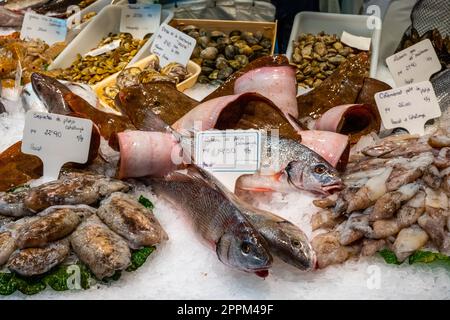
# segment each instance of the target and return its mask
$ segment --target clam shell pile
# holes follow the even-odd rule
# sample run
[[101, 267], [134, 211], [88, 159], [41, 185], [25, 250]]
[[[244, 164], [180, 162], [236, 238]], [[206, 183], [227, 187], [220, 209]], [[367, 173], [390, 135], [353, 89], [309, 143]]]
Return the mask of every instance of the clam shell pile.
[[338, 68], [340, 64], [359, 53], [360, 51], [343, 44], [336, 35], [329, 35], [322, 32], [317, 35], [301, 33], [296, 41], [294, 41], [294, 51], [291, 58], [291, 62], [297, 66], [296, 78], [299, 86], [306, 87], [317, 87]]
[[201, 74], [198, 79], [199, 83], [221, 84], [225, 80], [235, 71], [244, 67], [251, 61], [257, 58], [271, 54], [272, 44], [272, 40], [264, 35], [263, 31], [253, 32], [255, 33], [245, 31], [235, 30], [227, 34], [221, 31], [208, 31], [193, 25], [186, 26], [178, 26], [178, 29], [197, 40], [197, 44], [192, 54], [191, 59], [202, 67]]
[[145, 66], [142, 69], [138, 67], [132, 67], [122, 70], [117, 77], [115, 84], [110, 86], [106, 86], [103, 90], [103, 99], [110, 107], [115, 108], [114, 99], [120, 90], [126, 87], [153, 82], [168, 82], [178, 84], [186, 79], [190, 76], [186, 67], [178, 63], [170, 63], [161, 68], [158, 56], [153, 54], [148, 58], [149, 60]]
[[113, 74], [123, 70], [148, 39], [134, 39], [130, 33], [120, 33], [115, 35], [110, 35], [101, 41], [97, 47], [97, 49], [116, 40], [121, 40], [120, 47], [97, 56], [83, 56], [79, 55], [69, 68], [65, 69], [59, 77], [64, 80], [80, 82], [90, 84], [94, 84], [104, 79]]

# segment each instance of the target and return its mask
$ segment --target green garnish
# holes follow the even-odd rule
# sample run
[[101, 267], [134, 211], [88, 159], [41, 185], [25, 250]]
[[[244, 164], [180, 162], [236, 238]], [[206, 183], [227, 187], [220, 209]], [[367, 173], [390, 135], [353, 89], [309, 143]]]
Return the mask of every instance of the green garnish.
[[147, 259], [150, 255], [156, 248], [154, 247], [144, 247], [144, 248], [137, 250], [132, 253], [131, 260], [131, 264], [126, 270], [126, 271], [131, 272], [135, 271], [145, 263]]
[[154, 206], [152, 202], [148, 199], [142, 195], [141, 195], [138, 200], [139, 204], [140, 203], [145, 207], [151, 210], [152, 208], [153, 210]]
[[440, 253], [425, 251], [416, 251], [414, 254], [409, 257], [409, 264], [420, 263], [431, 263], [438, 262], [445, 263], [443, 264], [450, 267], [450, 257]]
[[400, 264], [394, 252], [388, 249], [384, 249], [380, 251], [379, 252], [379, 253], [384, 259], [386, 263], [391, 264]]
[[[15, 273], [0, 273], [0, 295], [10, 295], [18, 290], [24, 294], [31, 295], [38, 293], [46, 289], [47, 285], [56, 291], [66, 291], [71, 289], [89, 289], [91, 283], [96, 281], [95, 277], [85, 264], [79, 263], [72, 265], [60, 265], [43, 275], [32, 277], [23, 277]], [[131, 255], [131, 265], [125, 270], [131, 272], [136, 270], [144, 264], [148, 257], [155, 249], [155, 247], [145, 247], [138, 250], [134, 250]], [[118, 281], [123, 273], [118, 270], [113, 276], [103, 279], [102, 282]], [[75, 274], [78, 267], [79, 275]], [[78, 288], [76, 282], [79, 281]]]

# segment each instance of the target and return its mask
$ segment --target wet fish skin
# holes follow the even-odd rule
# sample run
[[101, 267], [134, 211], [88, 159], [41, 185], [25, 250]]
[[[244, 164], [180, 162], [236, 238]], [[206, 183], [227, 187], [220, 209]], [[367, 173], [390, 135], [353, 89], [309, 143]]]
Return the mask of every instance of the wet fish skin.
[[318, 154], [312, 150], [295, 140], [284, 138], [280, 138], [279, 140], [267, 141], [264, 145], [262, 153], [263, 155], [262, 164], [271, 167], [276, 167], [276, 163], [287, 175], [287, 181], [295, 188], [322, 194], [328, 194], [333, 191], [343, 189], [343, 184], [336, 169]]
[[9, 10], [16, 11], [24, 10], [28, 8], [36, 8], [50, 1], [51, 0], [7, 0], [4, 6], [4, 8], [5, 8]]
[[250, 209], [244, 209], [244, 213], [250, 222], [265, 239], [269, 246], [270, 252], [281, 259], [285, 262], [301, 270], [309, 271], [314, 269], [316, 265], [316, 255], [307, 237], [303, 231], [290, 222], [272, 213], [254, 208]]
[[66, 115], [70, 114], [72, 110], [64, 99], [64, 95], [65, 95], [71, 92], [67, 87], [54, 78], [36, 72], [31, 75], [31, 82], [33, 90], [37, 95], [39, 99], [43, 102], [48, 112]]
[[187, 213], [194, 228], [205, 241], [214, 246], [219, 260], [229, 266], [245, 272], [265, 273], [271, 267], [272, 259], [264, 239], [247, 220], [243, 214], [242, 209], [234, 204], [227, 195], [213, 185], [198, 176], [200, 169], [190, 165], [191, 172], [187, 174], [174, 173], [164, 179], [145, 179], [152, 186], [152, 190], [173, 203], [178, 204]]
[[73, 172], [64, 176], [58, 180], [52, 181], [30, 189], [24, 200], [25, 207], [34, 212], [38, 212], [54, 205], [70, 205], [85, 204], [89, 205], [95, 203], [100, 199], [116, 191], [128, 191], [130, 187], [127, 183], [114, 179], [103, 176], [86, 173], [77, 173]]
[[0, 26], [5, 27], [19, 27], [23, 24], [24, 15], [6, 9], [2, 6], [0, 6]]
[[98, 279], [102, 279], [113, 275], [118, 270], [122, 270], [128, 267], [130, 263], [131, 255], [130, 249], [124, 239], [112, 231], [99, 219], [97, 215], [93, 215], [80, 224], [76, 230], [70, 236], [70, 242], [73, 249], [81, 261], [85, 263]]
[[80, 1], [81, 0], [52, 0], [40, 6], [36, 9], [37, 12], [41, 14], [45, 14], [46, 13], [51, 16], [55, 16], [58, 14], [64, 13], [65, 14], [69, 6], [73, 5], [77, 5]]
[[153, 246], [163, 241], [168, 239], [167, 234], [151, 211], [143, 206], [131, 196], [117, 192], [102, 201], [97, 213], [100, 219], [112, 230], [127, 240], [131, 248], [138, 249], [144, 246]]
[[30, 277], [31, 276], [43, 274], [59, 264], [70, 254], [70, 247], [69, 242], [66, 238], [57, 242], [52, 243], [42, 248], [28, 248], [17, 251], [12, 254], [7, 265], [10, 270], [24, 276]]

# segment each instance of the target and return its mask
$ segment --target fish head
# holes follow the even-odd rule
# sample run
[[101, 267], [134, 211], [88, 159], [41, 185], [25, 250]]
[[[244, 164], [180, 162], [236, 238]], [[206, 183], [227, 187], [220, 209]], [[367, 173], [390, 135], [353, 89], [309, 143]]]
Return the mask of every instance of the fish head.
[[276, 222], [274, 238], [276, 241], [276, 245], [271, 247], [283, 261], [300, 269], [308, 271], [314, 269], [316, 265], [316, 255], [306, 235], [297, 227], [288, 221], [284, 221]]
[[247, 272], [253, 272], [264, 277], [266, 271], [271, 267], [273, 259], [268, 250], [266, 244], [262, 238], [252, 230], [244, 226], [241, 230], [234, 231], [230, 230], [222, 235], [217, 244], [216, 249], [217, 254], [220, 261], [234, 268]]
[[313, 157], [306, 161], [299, 160], [291, 161], [285, 168], [288, 178], [288, 182], [296, 188], [306, 190], [315, 193], [323, 194], [327, 195], [343, 189], [344, 185], [336, 169], [324, 159], [317, 155], [317, 157]]
[[48, 112], [62, 114], [69, 114], [71, 111], [70, 107], [67, 104], [64, 99], [64, 95], [71, 92], [67, 87], [56, 79], [46, 75], [38, 73], [33, 73], [31, 77], [31, 81], [33, 90], [46, 107]]

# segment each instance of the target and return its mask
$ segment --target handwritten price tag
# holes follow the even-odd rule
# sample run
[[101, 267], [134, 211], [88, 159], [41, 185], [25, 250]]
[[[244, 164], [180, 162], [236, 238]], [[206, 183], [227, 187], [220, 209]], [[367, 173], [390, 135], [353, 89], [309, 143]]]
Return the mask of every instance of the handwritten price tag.
[[185, 66], [186, 66], [196, 45], [196, 40], [189, 36], [166, 24], [162, 24], [159, 29], [158, 33], [157, 33], [150, 50], [153, 53], [159, 56], [161, 66], [164, 66], [171, 62], [177, 62]]
[[430, 79], [431, 75], [441, 70], [441, 65], [430, 40], [426, 39], [418, 43], [387, 58], [386, 61], [388, 67], [397, 86], [401, 86], [425, 81]]
[[134, 37], [142, 39], [147, 34], [152, 34], [157, 31], [161, 21], [161, 5], [159, 4], [147, 5], [131, 4], [127, 6], [123, 6], [121, 14], [120, 31], [123, 32], [131, 33]]
[[22, 39], [41, 39], [49, 45], [59, 42], [65, 41], [66, 36], [67, 32], [67, 26], [65, 20], [46, 16], [27, 11], [25, 14], [22, 26], [20, 37]]
[[407, 130], [411, 134], [424, 134], [424, 126], [427, 121], [441, 116], [441, 112], [434, 90], [430, 81], [426, 81], [413, 84], [382, 92], [376, 94], [375, 98], [382, 120], [383, 124], [386, 129], [403, 128]]
[[43, 176], [39, 182], [42, 183], [54, 180], [58, 178], [61, 167], [68, 162], [85, 163], [88, 159], [92, 127], [92, 123], [90, 120], [56, 114], [30, 111], [26, 114], [21, 150], [23, 153], [30, 154], [37, 156], [42, 160], [44, 165]]

